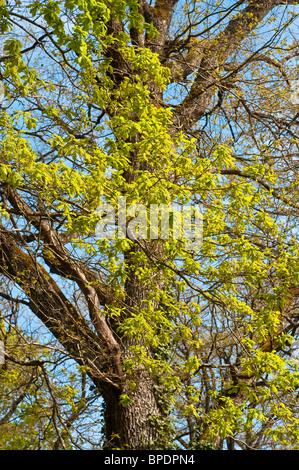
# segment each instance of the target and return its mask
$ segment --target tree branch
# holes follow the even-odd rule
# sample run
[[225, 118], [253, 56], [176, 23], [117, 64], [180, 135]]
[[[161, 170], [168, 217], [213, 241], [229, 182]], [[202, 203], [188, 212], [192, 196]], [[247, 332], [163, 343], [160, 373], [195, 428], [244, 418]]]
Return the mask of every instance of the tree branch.
[[[121, 371], [121, 365], [120, 348], [107, 325], [97, 312], [98, 323], [97, 336], [92, 330], [86, 321], [77, 311], [45, 269], [18, 247], [8, 231], [5, 235], [3, 226], [0, 235], [0, 273], [12, 280], [25, 292], [29, 300], [29, 307], [63, 346], [69, 354], [77, 363], [88, 367], [90, 376], [97, 386], [107, 383], [104, 370], [109, 381], [118, 389]], [[98, 370], [99, 357], [102, 370]]]
[[[210, 45], [203, 50], [203, 57], [196, 78], [187, 96], [175, 110], [175, 115], [174, 124], [179, 127], [189, 128], [203, 116], [207, 109], [211, 101], [213, 94], [213, 87], [217, 84], [219, 77], [219, 68], [224, 66], [225, 62], [228, 58], [237, 48], [240, 44], [257, 26], [267, 15], [271, 10], [277, 6], [285, 3], [278, 0], [262, 0], [258, 2], [254, 1], [250, 1], [247, 7], [245, 8], [231, 20], [225, 29], [211, 41]], [[293, 1], [287, 4], [293, 4]]]

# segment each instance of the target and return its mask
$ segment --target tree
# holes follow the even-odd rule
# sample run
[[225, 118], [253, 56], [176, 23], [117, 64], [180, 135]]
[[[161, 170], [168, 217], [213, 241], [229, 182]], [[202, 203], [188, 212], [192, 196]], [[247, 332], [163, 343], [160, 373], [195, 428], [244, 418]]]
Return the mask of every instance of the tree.
[[[227, 2], [156, 0], [155, 4], [146, 1], [56, 0], [2, 4], [0, 12], [3, 47], [1, 73], [5, 96], [1, 110], [1, 190], [0, 271], [43, 326], [67, 356], [82, 369], [104, 401], [104, 449], [166, 449], [181, 446], [188, 449], [226, 449], [297, 448], [299, 417], [295, 399], [299, 382], [298, 367], [290, 351], [298, 326], [298, 255], [297, 228], [298, 212], [297, 155], [298, 103], [292, 85], [298, 71], [295, 61], [299, 53], [292, 26], [297, 18], [296, 2], [271, 0]], [[193, 230], [198, 221], [196, 208], [202, 206], [202, 243], [199, 248], [199, 234]], [[178, 231], [178, 215], [189, 211], [191, 224]], [[2, 296], [11, 303], [15, 297], [3, 290]], [[152, 230], [152, 220], [162, 222], [157, 231]]]
[[[101, 421], [97, 418], [98, 433], [94, 428], [99, 407], [97, 391], [88, 387], [85, 368], [74, 367], [65, 353], [53, 344], [51, 338], [46, 342], [44, 336], [45, 332], [38, 327], [37, 322], [29, 318], [31, 329], [30, 334], [27, 326], [26, 333], [22, 320], [25, 314], [22, 310], [28, 306], [20, 298], [14, 298], [9, 295], [9, 285], [6, 285], [5, 302], [1, 309], [2, 320], [0, 333], [0, 337], [5, 347], [6, 360], [2, 365], [0, 371], [0, 393], [1, 397], [0, 414], [0, 450], [36, 450], [81, 449], [84, 441], [84, 447], [94, 448], [95, 442], [98, 446], [101, 438]], [[93, 423], [89, 418], [93, 415]]]

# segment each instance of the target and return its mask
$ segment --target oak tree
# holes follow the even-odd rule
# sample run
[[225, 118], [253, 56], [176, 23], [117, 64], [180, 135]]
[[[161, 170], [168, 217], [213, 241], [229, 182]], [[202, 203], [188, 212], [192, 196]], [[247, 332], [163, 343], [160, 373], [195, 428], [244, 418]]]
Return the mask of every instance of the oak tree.
[[[2, 48], [0, 60], [3, 100], [1, 108], [0, 177], [1, 216], [0, 237], [0, 273], [14, 288], [10, 294], [3, 288], [2, 298], [12, 304], [17, 297], [24, 303], [24, 317], [31, 312], [46, 331], [39, 341], [47, 343], [50, 339], [85, 375], [104, 402], [104, 449], [249, 449], [298, 447], [299, 417], [296, 402], [299, 382], [298, 365], [292, 350], [298, 326], [299, 271], [297, 229], [299, 211], [298, 174], [298, 103], [296, 84], [299, 47], [296, 37], [297, 1], [262, 0], [256, 1], [122, 0], [13, 1], [1, 2], [0, 21]], [[188, 244], [190, 233], [176, 231], [176, 213], [194, 209], [199, 204], [203, 215], [201, 246]], [[167, 207], [169, 218], [167, 237], [161, 227], [156, 234], [149, 229], [154, 210]], [[53, 448], [64, 448], [64, 434], [52, 419]], [[35, 358], [20, 358], [6, 351], [6, 361], [27, 367]], [[34, 373], [47, 377], [46, 360], [39, 359]], [[68, 410], [64, 419], [69, 426], [72, 410]], [[119, 202], [124, 202], [125, 214], [119, 210]], [[55, 397], [56, 387], [47, 387]]]

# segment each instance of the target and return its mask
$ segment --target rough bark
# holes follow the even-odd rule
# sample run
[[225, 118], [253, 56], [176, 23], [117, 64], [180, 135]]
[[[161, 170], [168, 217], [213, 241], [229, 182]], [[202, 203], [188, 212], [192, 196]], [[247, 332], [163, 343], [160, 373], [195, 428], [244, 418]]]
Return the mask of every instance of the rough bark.
[[[23, 243], [2, 226], [0, 234], [0, 273], [15, 282], [27, 295], [31, 309], [78, 364], [88, 366], [88, 374], [103, 395], [105, 402], [105, 422], [106, 448], [137, 449], [154, 449], [159, 436], [153, 418], [162, 416], [154, 380], [142, 366], [131, 374], [126, 374], [123, 367], [124, 361], [130, 357], [129, 347], [135, 344], [134, 340], [119, 336], [117, 321], [105, 318], [102, 308], [106, 308], [109, 317], [109, 308], [116, 300], [108, 286], [103, 286], [94, 272], [75, 262], [65, 248], [63, 239], [53, 230], [49, 224], [24, 202], [17, 192], [5, 187], [6, 196], [13, 209], [38, 231], [40, 239], [44, 244], [43, 257], [51, 272], [76, 282], [84, 295], [88, 310], [90, 322], [81, 316], [63, 293], [47, 271], [20, 247]], [[176, 64], [175, 77], [185, 77], [196, 71], [196, 77], [190, 91], [174, 112], [173, 128], [189, 130], [207, 111], [213, 95], [213, 87], [219, 85], [219, 67], [223, 67], [229, 57], [246, 37], [272, 9], [282, 3], [276, 0], [261, 0], [257, 2], [252, 1], [234, 18], [218, 36], [201, 48], [193, 59], [182, 66]], [[173, 15], [176, 1], [170, 0], [157, 0], [154, 8], [143, 0], [139, 9], [148, 23], [153, 23], [159, 34], [157, 40], [149, 41], [136, 29], [132, 28], [131, 37], [133, 44], [139, 47], [146, 46], [159, 55], [162, 62], [168, 60], [164, 55], [172, 47], [167, 36]], [[125, 287], [124, 312], [124, 318], [141, 309], [148, 296], [147, 288], [139, 282], [133, 257], [126, 254], [126, 267], [128, 275]], [[113, 43], [106, 50], [107, 57], [111, 59], [111, 77], [116, 89], [130, 72], [128, 64]], [[119, 21], [111, 20], [108, 25], [108, 34], [118, 35], [124, 28]], [[127, 183], [132, 183], [138, 155], [132, 156], [131, 167], [125, 175]], [[124, 407], [119, 398], [126, 393], [132, 401]], [[152, 282], [159, 283], [159, 287], [163, 289], [163, 280], [155, 278]], [[161, 259], [163, 254], [156, 245], [156, 257]], [[135, 383], [134, 390], [130, 386], [131, 381]], [[139, 250], [140, 246], [136, 243], [134, 249]]]
[[132, 403], [125, 406], [120, 403], [120, 398], [119, 393], [109, 393], [105, 398], [105, 429], [106, 441], [105, 448], [110, 449], [115, 448], [129, 450], [155, 449], [158, 436], [157, 430], [155, 424], [155, 418], [161, 414], [157, 402], [152, 378], [142, 369], [136, 374], [134, 374], [133, 378], [136, 384], [136, 388], [133, 392], [128, 390]]

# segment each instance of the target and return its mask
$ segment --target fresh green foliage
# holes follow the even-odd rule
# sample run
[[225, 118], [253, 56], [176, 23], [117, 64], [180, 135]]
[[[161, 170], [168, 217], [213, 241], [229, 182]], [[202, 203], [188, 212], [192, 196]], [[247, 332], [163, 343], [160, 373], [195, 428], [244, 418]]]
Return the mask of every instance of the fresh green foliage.
[[[3, 5], [0, 10], [0, 28], [4, 38], [1, 77], [5, 86], [5, 103], [0, 110], [0, 177], [2, 230], [7, 239], [1, 239], [1, 275], [11, 280], [23, 293], [33, 311], [107, 401], [117, 389], [120, 413], [133, 411], [144, 382], [150, 383], [157, 401], [148, 420], [157, 431], [153, 448], [215, 449], [233, 443], [240, 448], [298, 448], [299, 429], [296, 402], [299, 379], [297, 362], [288, 355], [298, 325], [298, 180], [294, 156], [298, 150], [298, 140], [292, 127], [297, 117], [282, 90], [280, 52], [296, 50], [297, 45], [288, 43], [286, 24], [280, 26], [280, 37], [275, 39], [276, 59], [264, 45], [263, 68], [258, 69], [255, 60], [262, 60], [252, 30], [260, 11], [252, 12], [252, 28], [241, 22], [247, 38], [243, 50], [236, 36], [233, 62], [226, 62], [229, 55], [214, 29], [211, 38], [198, 31], [196, 17], [210, 18], [205, 2], [180, 2], [181, 16], [176, 12], [177, 36], [172, 43], [165, 32], [164, 49], [158, 50], [161, 23], [151, 21], [151, 14], [163, 18], [169, 2], [157, 2], [157, 9], [135, 1], [70, 0], [29, 2], [15, 11]], [[23, 352], [18, 351], [19, 364], [1, 371], [1, 417], [6, 413], [17, 390], [27, 387], [26, 396], [10, 421], [0, 427], [1, 448], [34, 448], [52, 449], [58, 432], [64, 435], [64, 448], [73, 448], [73, 441], [49, 416], [56, 407], [71, 409], [82, 404], [72, 383], [78, 380], [70, 376], [68, 385], [47, 388], [37, 365], [34, 380], [22, 372]], [[184, 238], [175, 238], [171, 232], [167, 239], [96, 238], [96, 229], [101, 217], [99, 210], [107, 203], [117, 211], [119, 198], [125, 196], [127, 205], [143, 204], [148, 222], [151, 204], [168, 205], [173, 229], [175, 206], [203, 205], [203, 239], [200, 249], [187, 249]], [[199, 55], [199, 43], [192, 43], [192, 35], [205, 41], [206, 56], [196, 77], [193, 59]], [[199, 103], [190, 106], [195, 96], [207, 99], [206, 114], [198, 116]], [[270, 69], [281, 90], [271, 93], [267, 80]], [[56, 292], [64, 309], [60, 318], [53, 306]], [[48, 296], [49, 312], [37, 294], [43, 289]], [[58, 290], [65, 279], [69, 283], [66, 292]], [[222, 34], [235, 25], [233, 18]], [[270, 125], [277, 125], [275, 140]], [[175, 65], [175, 58], [180, 52], [183, 56]], [[215, 67], [209, 58], [218, 56]], [[8, 249], [16, 250], [8, 260]], [[231, 14], [235, 8], [225, 5]]]

